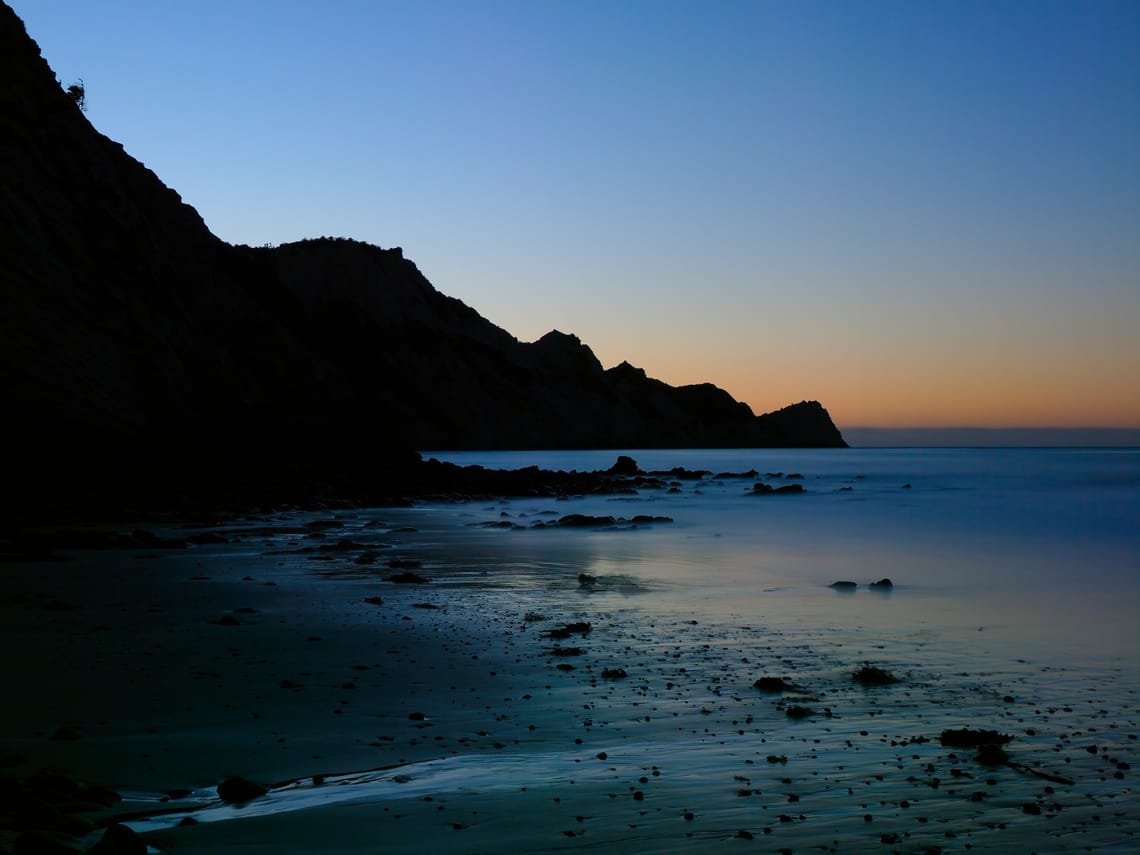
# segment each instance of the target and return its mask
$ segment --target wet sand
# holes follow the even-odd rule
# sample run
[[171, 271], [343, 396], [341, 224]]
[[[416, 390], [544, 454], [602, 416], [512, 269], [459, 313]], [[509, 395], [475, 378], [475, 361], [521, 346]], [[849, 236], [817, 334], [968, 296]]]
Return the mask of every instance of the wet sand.
[[[219, 530], [228, 542], [174, 550], [71, 552], [58, 561], [7, 564], [0, 579], [8, 699], [0, 716], [5, 777], [21, 780], [45, 771], [112, 788], [124, 797], [113, 809], [84, 815], [95, 825], [121, 817], [161, 852], [405, 852], [708, 851], [753, 846], [759, 851], [1128, 851], [1140, 832], [1140, 802], [1135, 787], [1139, 718], [1134, 672], [1122, 667], [1066, 669], [997, 655], [973, 662], [909, 629], [864, 631], [789, 618], [776, 604], [769, 619], [677, 597], [668, 589], [639, 592], [637, 580], [609, 576], [582, 587], [572, 557], [535, 588], [468, 562], [440, 530], [407, 525], [432, 514], [369, 512], [237, 521]], [[1019, 766], [980, 764], [971, 749], [943, 747], [938, 734], [956, 727], [993, 728], [1014, 737], [1006, 749]], [[241, 807], [220, 803], [215, 787], [234, 774], [272, 788]], [[901, 682], [865, 688], [851, 678], [865, 661], [889, 669]], [[784, 677], [800, 691], [764, 692], [752, 685], [761, 676]], [[554, 638], [550, 631], [584, 621], [591, 629]], [[400, 584], [387, 579], [407, 571], [430, 581]], [[100, 839], [95, 827], [77, 842], [78, 851]], [[491, 509], [476, 508], [473, 517], [493, 521]], [[472, 536], [456, 526], [455, 543]]]

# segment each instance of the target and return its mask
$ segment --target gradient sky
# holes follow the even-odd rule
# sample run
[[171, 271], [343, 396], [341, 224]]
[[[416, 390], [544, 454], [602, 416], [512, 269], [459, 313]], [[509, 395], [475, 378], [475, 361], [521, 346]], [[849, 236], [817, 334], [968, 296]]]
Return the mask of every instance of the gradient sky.
[[840, 426], [1140, 426], [1140, 2], [998, 2], [751, 2], [248, 0], [9, 0], [63, 83], [86, 82], [89, 120], [181, 193], [220, 238], [257, 245], [331, 234], [402, 248], [435, 285], [525, 341], [555, 328], [579, 335], [608, 367], [625, 359], [672, 384], [714, 381], [761, 413], [801, 399], [820, 399]]

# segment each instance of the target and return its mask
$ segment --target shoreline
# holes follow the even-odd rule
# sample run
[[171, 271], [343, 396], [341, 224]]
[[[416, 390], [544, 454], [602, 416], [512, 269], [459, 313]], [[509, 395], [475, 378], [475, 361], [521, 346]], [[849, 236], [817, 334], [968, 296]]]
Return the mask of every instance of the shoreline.
[[[477, 523], [547, 502], [561, 512], [595, 510], [600, 500], [522, 502], [277, 514], [211, 529], [158, 527], [156, 539], [213, 534], [188, 548], [69, 550], [70, 560], [5, 564], [0, 611], [13, 650], [0, 749], [9, 783], [46, 772], [118, 791], [125, 801], [87, 816], [99, 821], [143, 810], [188, 808], [182, 813], [129, 823], [165, 853], [198, 853], [239, 846], [248, 852], [368, 852], [382, 839], [387, 851], [559, 851], [581, 845], [652, 852], [703, 851], [752, 838], [795, 849], [955, 848], [1045, 850], [1123, 845], [1140, 833], [1133, 782], [1139, 714], [1121, 670], [1069, 670], [993, 657], [980, 666], [933, 647], [904, 623], [867, 632], [751, 611], [728, 612], [699, 598], [676, 599], [669, 584], [612, 578], [586, 589], [576, 575], [593, 566], [569, 546], [597, 536], [589, 530], [498, 532]], [[1072, 787], [977, 763], [971, 751], [949, 750], [936, 742], [941, 729], [965, 725], [1012, 733], [1010, 752], [1021, 764], [1075, 781]], [[560, 560], [519, 581], [472, 546], [484, 541], [502, 545], [557, 536], [548, 547]], [[210, 792], [233, 774], [274, 789], [242, 808], [222, 806]], [[866, 689], [851, 680], [865, 660], [901, 675], [900, 685]], [[1, 848], [23, 833], [10, 784]], [[761, 676], [785, 677], [804, 691], [768, 693], [752, 685]], [[557, 639], [543, 634], [582, 621], [591, 631]], [[775, 594], [767, 609], [791, 608], [798, 600]], [[423, 583], [390, 581], [404, 571], [427, 578]], [[93, 845], [102, 831], [91, 830], [72, 851]], [[615, 536], [654, 538], [651, 528]]]

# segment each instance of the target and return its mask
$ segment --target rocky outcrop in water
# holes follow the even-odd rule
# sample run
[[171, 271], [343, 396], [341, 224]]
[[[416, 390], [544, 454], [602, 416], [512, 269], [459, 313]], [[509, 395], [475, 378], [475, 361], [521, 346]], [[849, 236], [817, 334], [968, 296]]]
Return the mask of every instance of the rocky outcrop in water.
[[40, 455], [19, 454], [7, 481], [18, 505], [82, 495], [145, 505], [205, 493], [221, 484], [240, 492], [301, 497], [343, 492], [347, 483], [376, 484], [419, 465], [411, 448], [515, 448], [843, 446], [843, 439], [820, 404], [807, 401], [760, 417], [712, 384], [671, 388], [625, 362], [607, 371], [577, 337], [556, 331], [524, 344], [462, 303], [437, 292], [402, 251], [326, 237], [267, 249], [228, 245], [211, 234], [197, 212], [119, 145], [98, 133], [61, 86], [12, 9], [0, 4], [0, 234], [5, 280], [0, 307], [0, 388], [11, 449], [44, 448]]

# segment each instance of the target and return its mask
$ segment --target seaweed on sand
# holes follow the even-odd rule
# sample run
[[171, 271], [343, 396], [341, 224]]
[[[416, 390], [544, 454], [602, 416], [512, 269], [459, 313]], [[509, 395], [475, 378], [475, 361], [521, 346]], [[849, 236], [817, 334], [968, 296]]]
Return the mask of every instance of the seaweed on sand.
[[1073, 781], [1067, 778], [1038, 770], [1012, 759], [1008, 753], [1002, 746], [1010, 742], [1014, 737], [993, 730], [962, 728], [943, 730], [939, 737], [943, 746], [956, 747], [976, 747], [975, 760], [986, 766], [1007, 766], [1013, 769], [1051, 782], [1072, 785]]
[[900, 679], [887, 670], [866, 663], [853, 673], [853, 680], [858, 683], [865, 686], [871, 686], [890, 685], [900, 682]]

